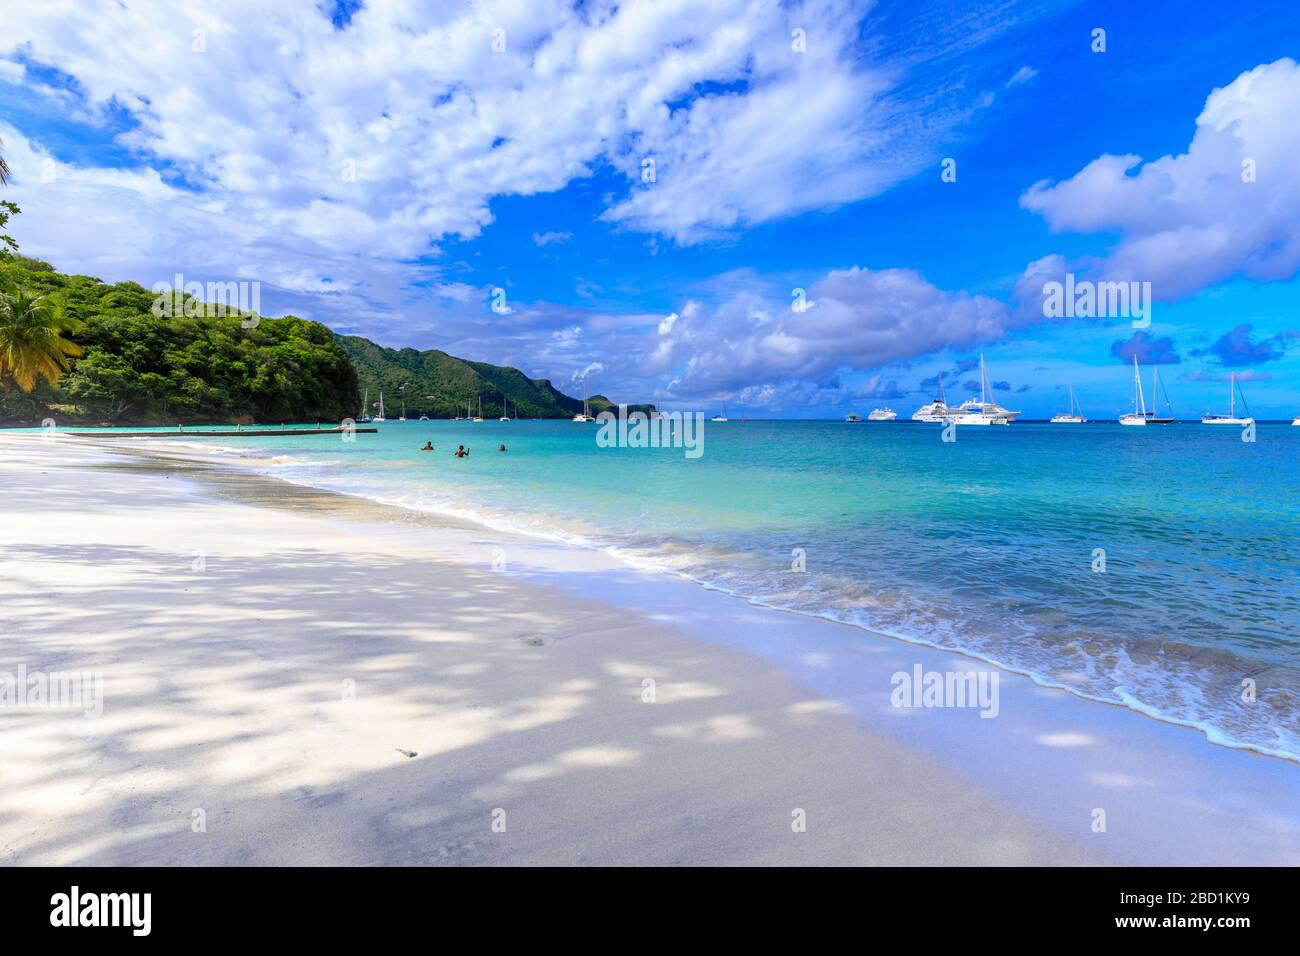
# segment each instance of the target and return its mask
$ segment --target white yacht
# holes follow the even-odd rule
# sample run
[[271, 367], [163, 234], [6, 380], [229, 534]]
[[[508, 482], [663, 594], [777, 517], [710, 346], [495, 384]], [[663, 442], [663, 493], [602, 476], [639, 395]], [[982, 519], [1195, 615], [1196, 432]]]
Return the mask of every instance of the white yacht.
[[1235, 372], [1230, 372], [1230, 411], [1227, 415], [1208, 413], [1202, 417], [1202, 424], [1247, 426], [1254, 423], [1254, 418], [1250, 417], [1243, 393], [1243, 407], [1246, 408], [1247, 417], [1239, 418], [1235, 416], [1235, 398], [1239, 388], [1235, 383]]
[[912, 421], [930, 423], [943, 423], [950, 412], [946, 402], [943, 385], [942, 372], [940, 372], [938, 378], [939, 393], [940, 397], [923, 406], [912, 415]]
[[584, 378], [584, 391], [583, 410], [581, 413], [575, 414], [572, 420], [575, 422], [586, 423], [595, 422], [594, 418], [590, 413], [590, 407], [587, 395], [586, 382]]
[[421, 421], [430, 421], [428, 414], [421, 414], [418, 420]]
[[403, 402], [402, 411], [398, 421], [404, 422], [407, 420], [406, 415], [406, 409], [405, 402]]
[[362, 406], [362, 417], [359, 419], [360, 423], [369, 423], [373, 421], [372, 417], [369, 410], [368, 393], [368, 388], [364, 394]]
[[508, 413], [508, 399], [503, 397], [503, 412], [499, 420], [502, 422], [509, 422], [511, 419]]
[[1083, 417], [1081, 407], [1077, 403], [1072, 388], [1072, 383], [1068, 383], [1069, 395], [1069, 412], [1055, 415], [1050, 419], [1050, 423], [1086, 423], [1086, 418]]
[[848, 413], [843, 420], [847, 423], [860, 423], [861, 421], [860, 416], [856, 413]]
[[472, 418], [473, 422], [480, 423], [484, 420], [482, 416], [481, 407], [481, 396], [479, 396], [477, 400], [478, 402], [478, 410], [477, 414]]
[[980, 359], [980, 375], [981, 395], [978, 401], [971, 399], [949, 412], [944, 421], [960, 425], [1010, 425], [1021, 412], [1010, 411], [990, 400], [991, 396], [987, 372], [982, 353]]
[[726, 422], [730, 419], [727, 418], [726, 411], [725, 401], [722, 402], [722, 414], [715, 416], [710, 420], [713, 422]]
[[385, 415], [382, 390], [380, 390], [379, 395], [378, 407], [377, 414], [374, 415], [371, 420], [375, 422], [382, 422], [386, 421]]
[[868, 416], [868, 421], [875, 422], [883, 422], [894, 421], [897, 417], [897, 413], [893, 410], [889, 408], [878, 408], [871, 411]]
[[1158, 367], [1153, 370], [1153, 408], [1149, 412], [1146, 408], [1140, 380], [1140, 369], [1136, 355], [1134, 356], [1135, 384], [1134, 411], [1120, 416], [1119, 424], [1129, 426], [1144, 426], [1148, 424], [1171, 424], [1175, 419], [1171, 416], [1160, 416], [1157, 412], [1156, 396], [1159, 388]]
[[1298, 416], [1292, 421], [1292, 426], [1295, 427], [1300, 426], [1300, 416]]

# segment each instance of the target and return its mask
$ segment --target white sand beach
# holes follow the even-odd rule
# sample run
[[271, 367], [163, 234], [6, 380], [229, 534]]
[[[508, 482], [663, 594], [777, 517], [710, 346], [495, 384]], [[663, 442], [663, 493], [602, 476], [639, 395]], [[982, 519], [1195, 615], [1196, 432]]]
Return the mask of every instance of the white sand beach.
[[901, 709], [890, 705], [891, 675], [913, 669], [993, 671], [981, 662], [812, 618], [762, 608], [671, 576], [629, 569], [606, 556], [430, 519], [201, 462], [204, 456], [175, 447], [157, 457], [75, 438], [0, 435], [0, 672], [102, 674], [102, 715], [29, 703], [0, 710], [0, 863], [12, 865], [871, 864], [1300, 864], [1300, 766], [1211, 744], [1200, 733], [999, 673], [999, 713], [987, 720], [971, 709]]

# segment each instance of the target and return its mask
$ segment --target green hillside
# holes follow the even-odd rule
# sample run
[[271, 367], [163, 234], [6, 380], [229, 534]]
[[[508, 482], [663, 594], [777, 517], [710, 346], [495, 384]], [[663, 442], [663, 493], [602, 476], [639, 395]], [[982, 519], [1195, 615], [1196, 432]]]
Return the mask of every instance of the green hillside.
[[[584, 407], [581, 399], [564, 395], [545, 379], [530, 379], [517, 369], [460, 359], [439, 350], [387, 349], [359, 336], [337, 336], [357, 371], [359, 384], [374, 405], [382, 389], [387, 415], [396, 417], [405, 405], [408, 418], [426, 414], [432, 418], [447, 418], [465, 414], [467, 405], [477, 410], [480, 398], [484, 417], [499, 417], [507, 403], [512, 418], [570, 418]], [[593, 415], [615, 406], [609, 399], [598, 394], [589, 399]], [[629, 408], [649, 412], [652, 405], [634, 405]]]
[[358, 406], [356, 372], [326, 326], [291, 316], [275, 319], [260, 317], [251, 328], [252, 315], [217, 315], [194, 300], [196, 307], [172, 316], [154, 315], [155, 293], [132, 281], [109, 285], [96, 278], [58, 273], [47, 263], [21, 256], [0, 255], [0, 291], [26, 290], [49, 298], [68, 322], [67, 336], [84, 351], [55, 389], [42, 380], [30, 395], [14, 389], [0, 396], [0, 425], [38, 424], [47, 417], [61, 424], [143, 424], [337, 421], [356, 413]]
[[[361, 415], [362, 394], [368, 389], [373, 404], [382, 388], [389, 414], [396, 418], [405, 402], [409, 417], [451, 418], [481, 398], [484, 416], [499, 417], [505, 401], [515, 418], [569, 418], [582, 409], [582, 400], [557, 391], [548, 380], [532, 380], [516, 369], [462, 360], [437, 350], [387, 349], [358, 336], [338, 336], [324, 325], [291, 316], [276, 318], [238, 314], [219, 314], [194, 298], [179, 297], [173, 315], [154, 314], [155, 293], [132, 281], [108, 285], [97, 278], [59, 273], [46, 262], [13, 254], [0, 254], [0, 293], [23, 290], [46, 298], [66, 319], [67, 337], [84, 351], [55, 389], [42, 379], [29, 395], [15, 388], [0, 395], [0, 425], [26, 426], [50, 417], [60, 424], [107, 425], [160, 425], [218, 423], [336, 422]], [[590, 398], [593, 415], [613, 406], [599, 394]], [[631, 406], [648, 412], [653, 406]]]

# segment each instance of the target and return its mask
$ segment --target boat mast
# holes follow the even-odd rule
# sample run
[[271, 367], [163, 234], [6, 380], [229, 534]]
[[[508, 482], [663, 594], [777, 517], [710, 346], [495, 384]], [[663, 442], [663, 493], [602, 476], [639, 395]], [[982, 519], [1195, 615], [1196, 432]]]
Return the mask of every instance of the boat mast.
[[1136, 355], [1134, 355], [1135, 379], [1135, 411], [1140, 410], [1141, 415], [1145, 418], [1146, 412], [1144, 399], [1141, 386], [1139, 365]]
[[1235, 371], [1230, 373], [1230, 418], [1235, 418], [1235, 394], [1236, 390], [1235, 381]]

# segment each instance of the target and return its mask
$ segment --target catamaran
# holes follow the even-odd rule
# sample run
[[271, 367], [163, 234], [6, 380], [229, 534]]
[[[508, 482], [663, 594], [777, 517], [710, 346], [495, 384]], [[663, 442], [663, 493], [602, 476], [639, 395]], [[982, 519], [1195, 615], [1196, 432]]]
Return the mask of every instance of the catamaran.
[[943, 423], [950, 412], [946, 402], [943, 385], [942, 372], [940, 372], [938, 378], [939, 393], [940, 397], [923, 406], [912, 415], [912, 421], [928, 423]]
[[727, 418], [726, 411], [725, 400], [722, 403], [722, 414], [715, 416], [710, 420], [713, 422], [726, 422], [730, 419]]
[[989, 400], [991, 391], [982, 353], [980, 359], [980, 375], [981, 395], [979, 401], [972, 399], [965, 401], [956, 410], [950, 410], [944, 421], [960, 425], [1009, 425], [1021, 412], [1011, 411]]
[[1072, 388], [1072, 383], [1068, 383], [1069, 395], [1069, 412], [1055, 415], [1050, 419], [1050, 423], [1085, 423], [1087, 419], [1083, 417], [1081, 408], [1076, 401]]
[[898, 414], [893, 410], [889, 408], [878, 408], [872, 410], [868, 416], [868, 421], [875, 422], [881, 422], [894, 421]]
[[1227, 415], [1208, 413], [1202, 417], [1202, 424], [1232, 425], [1243, 426], [1254, 424], [1254, 419], [1250, 416], [1243, 392], [1242, 395], [1243, 405], [1246, 409], [1247, 417], [1238, 419], [1235, 414], [1235, 398], [1239, 388], [1235, 382], [1235, 372], [1230, 372], [1230, 411]]

